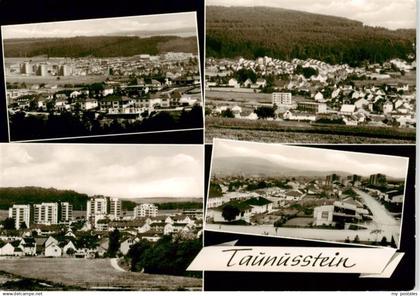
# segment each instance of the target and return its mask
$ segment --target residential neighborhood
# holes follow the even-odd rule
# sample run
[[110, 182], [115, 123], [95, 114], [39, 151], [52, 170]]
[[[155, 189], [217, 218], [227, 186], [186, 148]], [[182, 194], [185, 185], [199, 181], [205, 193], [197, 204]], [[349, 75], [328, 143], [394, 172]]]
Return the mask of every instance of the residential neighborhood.
[[[416, 64], [415, 60], [411, 62], [399, 59], [394, 59], [382, 64], [368, 64], [364, 67], [351, 67], [347, 65], [333, 65], [314, 59], [285, 61], [266, 56], [252, 60], [241, 58], [237, 60], [225, 59], [207, 59], [206, 66], [206, 89], [210, 96], [209, 103], [205, 105], [212, 116], [221, 116], [222, 111], [229, 109], [233, 112], [235, 118], [250, 119], [262, 118], [252, 108], [256, 109], [263, 106], [274, 108], [275, 114], [265, 119], [278, 120], [291, 120], [315, 122], [328, 122], [349, 125], [394, 126], [408, 128], [415, 128], [415, 94], [416, 90], [415, 81]], [[231, 94], [232, 103], [226, 104], [217, 100], [218, 92]], [[250, 101], [242, 101], [243, 94], [253, 93], [257, 102], [251, 107]], [[267, 99], [267, 95], [259, 94], [271, 94], [271, 100], [262, 101], [257, 98]]]
[[109, 244], [109, 233], [118, 230], [121, 235], [119, 253], [126, 256], [131, 245], [142, 240], [156, 242], [165, 235], [173, 235], [185, 240], [199, 238], [202, 231], [202, 210], [179, 210], [170, 214], [160, 213], [157, 205], [148, 203], [138, 204], [130, 214], [122, 211], [121, 199], [97, 196], [88, 200], [85, 215], [76, 217], [73, 214], [72, 205], [67, 202], [26, 205], [14, 204], [9, 208], [9, 220], [0, 226], [0, 256], [31, 256], [54, 257], [97, 258], [106, 256]]
[[[331, 64], [315, 59], [302, 60], [297, 58], [287, 61], [265, 56], [254, 60], [241, 58], [237, 59], [223, 59], [207, 58], [206, 63], [206, 107], [208, 142], [213, 137], [234, 139], [241, 138], [252, 140], [270, 141], [276, 131], [290, 131], [289, 136], [283, 141], [294, 141], [292, 133], [301, 133], [302, 139], [296, 134], [296, 141], [301, 142], [316, 141], [302, 134], [308, 131], [326, 133], [330, 130], [345, 135], [370, 136], [365, 140], [369, 143], [380, 137], [382, 142], [391, 137], [405, 139], [414, 139], [416, 123], [416, 62], [414, 56], [409, 59], [393, 59], [381, 64], [366, 63], [364, 67], [352, 67], [346, 64]], [[270, 123], [259, 135], [253, 132], [256, 127], [261, 128], [262, 123], [255, 123], [258, 119]], [[331, 135], [326, 142], [341, 142]], [[249, 130], [248, 136], [238, 132], [237, 126], [244, 131]], [[390, 136], [382, 135], [388, 130], [379, 128], [388, 128]], [[281, 132], [278, 137], [282, 137]]]
[[69, 115], [85, 123], [88, 133], [97, 133], [112, 124], [132, 124], [157, 115], [161, 112], [177, 113], [190, 111], [195, 106], [199, 108], [202, 104], [197, 55], [190, 53], [175, 52], [154, 56], [147, 54], [130, 57], [108, 58], [60, 58], [36, 57], [32, 59], [10, 58], [5, 61], [6, 70], [7, 98], [9, 114], [12, 123], [16, 123], [19, 116], [26, 118], [36, 118], [47, 122], [55, 118], [61, 119]]

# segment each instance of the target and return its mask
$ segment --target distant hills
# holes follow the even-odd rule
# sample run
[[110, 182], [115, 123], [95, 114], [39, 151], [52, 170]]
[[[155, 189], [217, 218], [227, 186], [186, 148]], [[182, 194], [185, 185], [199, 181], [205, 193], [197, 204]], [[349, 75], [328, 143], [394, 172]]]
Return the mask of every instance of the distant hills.
[[58, 38], [10, 39], [4, 39], [4, 53], [5, 57], [32, 57], [42, 55], [46, 55], [50, 57], [85, 57], [89, 56], [98, 57], [107, 57], [132, 56], [140, 54], [149, 54], [154, 55], [169, 52], [187, 52], [196, 54], [198, 52], [197, 45], [197, 37], [155, 36], [141, 38], [137, 36], [99, 36], [85, 37]]
[[413, 43], [416, 35], [415, 29], [388, 30], [384, 28], [365, 26], [360, 22], [344, 18], [270, 7], [230, 7], [208, 6], [206, 10], [206, 57], [233, 58], [241, 56], [247, 58], [253, 58], [267, 56], [288, 60], [295, 58], [315, 58], [332, 64], [341, 63], [347, 63], [351, 65], [359, 65], [365, 61], [374, 62], [383, 62], [391, 58], [406, 58], [408, 54], [414, 53]]
[[[349, 172], [341, 170], [331, 171], [301, 170], [283, 166], [277, 163], [267, 160], [255, 157], [219, 157], [221, 158], [216, 158], [212, 165], [212, 175], [220, 176], [243, 176], [247, 177], [251, 176], [268, 177], [315, 177], [313, 178], [324, 177], [328, 175], [335, 174], [344, 177], [354, 174], [354, 172]], [[403, 181], [402, 179], [394, 178], [387, 176], [388, 181]]]
[[324, 171], [306, 170], [304, 171], [280, 165], [271, 161], [255, 157], [221, 157], [214, 160], [212, 166], [212, 174], [218, 176], [240, 175], [247, 176], [276, 177], [296, 177], [300, 176], [317, 177], [325, 176], [334, 173], [340, 175], [350, 175], [351, 173], [340, 171], [330, 171], [322, 172]]
[[86, 210], [86, 203], [88, 199], [88, 195], [79, 193], [71, 190], [60, 190], [53, 188], [46, 188], [27, 186], [29, 187], [0, 187], [0, 209], [4, 210], [9, 208], [13, 204], [32, 204], [44, 202], [70, 202], [73, 206], [74, 210]]
[[[89, 198], [88, 194], [84, 194], [71, 190], [61, 190], [53, 188], [46, 188], [30, 186], [24, 187], [0, 187], [0, 210], [7, 210], [12, 204], [32, 204], [46, 202], [70, 202], [73, 206], [73, 210], [86, 210], [86, 204]], [[183, 208], [202, 208], [203, 198], [163, 198], [141, 198], [135, 199], [121, 198], [122, 202], [122, 208], [125, 210], [132, 210], [138, 203], [155, 203], [163, 205], [161, 208], [166, 208], [170, 209], [179, 206]]]

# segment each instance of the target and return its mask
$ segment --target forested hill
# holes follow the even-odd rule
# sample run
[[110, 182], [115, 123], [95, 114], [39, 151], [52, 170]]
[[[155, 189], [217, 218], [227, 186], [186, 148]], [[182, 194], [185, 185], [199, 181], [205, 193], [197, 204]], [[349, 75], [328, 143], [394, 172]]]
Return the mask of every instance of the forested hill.
[[154, 55], [169, 52], [178, 52], [197, 53], [197, 41], [196, 37], [158, 36], [144, 38], [140, 38], [136, 36], [97, 36], [93, 37], [52, 38], [30, 39], [8, 39], [4, 40], [4, 51], [5, 57], [30, 57], [42, 55], [47, 55], [51, 57], [84, 57], [88, 56], [101, 57], [106, 57], [131, 56], [141, 54], [149, 54]]
[[392, 58], [405, 58], [409, 54], [414, 52], [413, 43], [415, 39], [415, 29], [396, 30], [392, 31], [384, 28], [365, 26], [360, 22], [338, 17], [328, 16], [278, 8], [258, 7], [228, 7], [208, 6], [206, 18], [206, 34], [207, 57], [225, 58], [234, 58], [240, 56], [247, 58], [253, 58], [267, 56], [288, 60], [295, 58], [305, 59], [310, 58], [318, 59], [332, 64], [345, 63], [356, 65], [366, 60], [372, 62], [382, 62]]
[[70, 202], [73, 206], [74, 210], [86, 210], [86, 203], [88, 199], [88, 195], [79, 193], [71, 190], [60, 190], [53, 188], [45, 188], [28, 186], [26, 187], [0, 187], [0, 209], [6, 210], [14, 204], [32, 204], [46, 202]]

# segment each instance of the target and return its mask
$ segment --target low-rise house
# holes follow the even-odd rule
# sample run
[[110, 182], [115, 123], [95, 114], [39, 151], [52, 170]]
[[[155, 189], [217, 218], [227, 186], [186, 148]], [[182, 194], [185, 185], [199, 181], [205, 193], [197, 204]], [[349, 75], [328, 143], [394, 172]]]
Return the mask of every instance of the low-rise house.
[[265, 79], [261, 78], [259, 78], [255, 81], [257, 82], [255, 83], [257, 88], [262, 88], [266, 87], [267, 84]]
[[139, 234], [139, 239], [144, 239], [151, 242], [156, 242], [160, 239], [162, 238], [163, 232], [150, 231], [142, 234]]
[[343, 223], [343, 227], [345, 223], [355, 223], [363, 219], [363, 215], [367, 215], [367, 211], [364, 209], [358, 209], [357, 205], [347, 202], [336, 201], [331, 205], [327, 205], [316, 207], [314, 209], [314, 220], [313, 225], [316, 226], [329, 225], [334, 226], [338, 223]]
[[236, 79], [235, 78], [231, 78], [230, 80], [229, 78], [228, 85], [228, 86], [236, 88], [239, 88], [240, 86], [240, 85]]
[[45, 251], [44, 255], [47, 257], [61, 257], [63, 253], [62, 249], [55, 243], [51, 242], [48, 246], [45, 247]]
[[22, 239], [19, 244], [19, 248], [23, 251], [26, 256], [35, 256], [36, 254], [36, 243], [34, 239], [35, 238], [29, 237]]
[[63, 257], [64, 256], [74, 254], [76, 253], [77, 249], [73, 242], [70, 239], [64, 246], [62, 250]]
[[298, 190], [287, 190], [284, 195], [287, 201], [297, 201], [301, 200], [304, 195], [304, 193]]
[[315, 121], [316, 119], [316, 115], [314, 114], [303, 112], [296, 112], [289, 110], [283, 114], [283, 118], [284, 120], [301, 121]]
[[[268, 212], [272, 210], [273, 202], [265, 198], [261, 197], [255, 197], [242, 201], [233, 200], [216, 208], [209, 209], [208, 212], [209, 217], [213, 219], [214, 222], [228, 222], [242, 220], [249, 223], [251, 218], [254, 214], [258, 214]], [[226, 206], [231, 206], [238, 209], [238, 214], [234, 218], [229, 221], [225, 219], [223, 215], [223, 211]]]
[[124, 256], [127, 255], [130, 249], [130, 247], [139, 241], [139, 239], [134, 237], [130, 237], [121, 242], [119, 250]]
[[353, 115], [355, 111], [356, 108], [354, 104], [343, 104], [342, 107], [341, 105], [340, 114], [345, 115]]
[[18, 253], [16, 252], [15, 251], [16, 248], [14, 247], [12, 243], [9, 242], [5, 244], [0, 248], [0, 255], [3, 256], [18, 256]]
[[47, 247], [52, 244], [58, 245], [59, 241], [54, 238], [55, 237], [49, 236], [47, 240], [46, 240], [44, 244], [45, 246], [46, 247]]

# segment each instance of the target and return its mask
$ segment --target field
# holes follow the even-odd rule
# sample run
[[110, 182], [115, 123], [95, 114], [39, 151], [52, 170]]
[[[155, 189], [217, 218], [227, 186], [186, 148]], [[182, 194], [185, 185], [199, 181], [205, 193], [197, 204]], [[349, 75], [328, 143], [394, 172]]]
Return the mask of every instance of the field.
[[8, 83], [25, 83], [30, 85], [35, 84], [42, 84], [42, 83], [46, 84], [62, 86], [66, 84], [74, 85], [75, 84], [90, 84], [105, 81], [107, 77], [102, 75], [76, 76], [60, 76], [60, 79], [58, 81], [57, 77], [51, 76], [12, 76], [10, 75], [5, 78]]
[[272, 95], [263, 93], [242, 93], [226, 91], [214, 91], [206, 89], [205, 94], [206, 106], [216, 105], [214, 106], [231, 105], [238, 105], [244, 109], [244, 110], [249, 109], [253, 110], [257, 106], [268, 104], [272, 104]]
[[2, 221], [7, 218], [8, 218], [8, 214], [9, 214], [8, 210], [0, 210], [0, 221]]
[[411, 87], [415, 87], [416, 85], [416, 71], [412, 71], [405, 73], [405, 75], [398, 78], [392, 78], [373, 80], [355, 80], [354, 82], [357, 87], [360, 87], [372, 85], [379, 86], [384, 84], [407, 84]]
[[34, 279], [47, 281], [51, 283], [58, 284], [92, 290], [114, 289], [129, 290], [177, 290], [181, 289], [194, 290], [201, 290], [202, 284], [202, 280], [197, 278], [150, 274], [118, 271], [112, 267], [109, 259], [86, 259], [64, 258], [31, 258], [27, 257], [17, 258], [6, 258], [4, 257], [0, 259], [0, 270], [17, 276]]
[[238, 140], [269, 142], [296, 143], [337, 143], [360, 144], [410, 144], [415, 143], [415, 129], [405, 129], [393, 128], [333, 125], [320, 124], [312, 125], [308, 123], [300, 122], [250, 120], [210, 117], [206, 117], [206, 142], [211, 143], [213, 138], [224, 138]]

